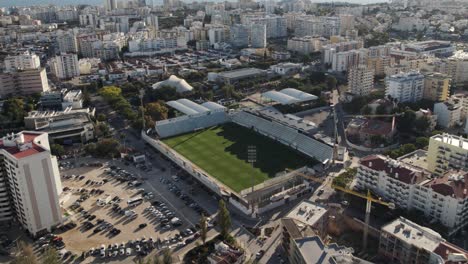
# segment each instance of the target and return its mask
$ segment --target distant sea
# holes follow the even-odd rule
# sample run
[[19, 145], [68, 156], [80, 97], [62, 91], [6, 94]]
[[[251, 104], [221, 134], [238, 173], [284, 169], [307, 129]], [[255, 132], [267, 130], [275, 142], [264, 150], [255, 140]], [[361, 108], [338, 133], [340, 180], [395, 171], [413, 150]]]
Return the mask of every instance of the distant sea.
[[[98, 5], [103, 5], [104, 0], [0, 0], [0, 7], [21, 6], [44, 5], [75, 5], [79, 4]], [[359, 4], [365, 4], [383, 2], [388, 2], [388, 0], [335, 0], [334, 2], [347, 2]], [[331, 0], [312, 0], [312, 2], [332, 2]], [[217, 2], [221, 2], [225, 0], [207, 0], [210, 1]], [[186, 0], [182, 0], [185, 2], [190, 2], [192, 1]]]

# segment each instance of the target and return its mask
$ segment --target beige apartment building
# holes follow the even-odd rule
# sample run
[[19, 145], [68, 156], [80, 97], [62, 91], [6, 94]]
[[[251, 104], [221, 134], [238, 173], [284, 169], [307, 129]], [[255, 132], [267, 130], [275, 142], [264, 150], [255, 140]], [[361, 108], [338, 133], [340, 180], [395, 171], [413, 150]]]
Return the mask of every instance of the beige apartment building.
[[14, 93], [16, 95], [27, 95], [44, 92], [50, 90], [47, 76], [46, 71], [43, 67], [38, 69], [34, 69], [22, 70], [14, 72], [4, 73], [0, 73], [0, 98]]
[[439, 73], [431, 73], [425, 75], [424, 88], [423, 98], [430, 100], [437, 101], [445, 101], [449, 98], [450, 92], [451, 79], [448, 75]]

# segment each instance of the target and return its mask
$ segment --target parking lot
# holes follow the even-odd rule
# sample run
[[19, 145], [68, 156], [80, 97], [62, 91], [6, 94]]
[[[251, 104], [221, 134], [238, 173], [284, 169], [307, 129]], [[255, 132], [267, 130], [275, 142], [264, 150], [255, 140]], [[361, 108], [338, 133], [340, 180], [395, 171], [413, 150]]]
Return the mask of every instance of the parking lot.
[[[97, 258], [101, 261], [147, 255], [152, 251], [167, 248], [176, 251], [197, 238], [196, 225], [201, 213], [209, 214], [194, 201], [189, 193], [178, 187], [181, 175], [177, 176], [165, 171], [151, 168], [151, 165], [137, 167], [125, 161], [117, 161], [89, 163], [75, 165], [71, 162], [61, 162], [62, 187], [64, 191], [61, 197], [62, 207], [67, 209], [68, 220], [55, 233], [57, 237], [44, 239], [40, 246], [47, 245], [51, 238], [63, 242], [60, 246], [54, 245], [63, 251], [71, 251], [79, 256], [83, 251], [90, 259]], [[163, 189], [171, 194], [162, 194], [154, 189], [154, 185], [158, 185], [158, 190]]]

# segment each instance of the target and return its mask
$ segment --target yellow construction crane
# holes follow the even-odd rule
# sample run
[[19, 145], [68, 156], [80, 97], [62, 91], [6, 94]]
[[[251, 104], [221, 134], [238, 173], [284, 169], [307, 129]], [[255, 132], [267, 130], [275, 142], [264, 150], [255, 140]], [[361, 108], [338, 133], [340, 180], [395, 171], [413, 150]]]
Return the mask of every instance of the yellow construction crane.
[[[363, 194], [350, 189], [335, 185], [331, 182], [328, 183], [332, 188], [352, 195], [366, 200], [365, 223], [363, 235], [363, 249], [367, 249], [368, 232], [370, 219], [370, 215], [373, 202], [386, 206], [391, 209], [395, 208], [395, 204], [385, 202], [377, 198], [373, 197], [368, 189], [367, 194]], [[324, 180], [316, 177], [307, 175], [301, 172], [295, 171], [288, 169], [290, 171], [294, 173], [294, 174], [321, 184], [325, 183]]]

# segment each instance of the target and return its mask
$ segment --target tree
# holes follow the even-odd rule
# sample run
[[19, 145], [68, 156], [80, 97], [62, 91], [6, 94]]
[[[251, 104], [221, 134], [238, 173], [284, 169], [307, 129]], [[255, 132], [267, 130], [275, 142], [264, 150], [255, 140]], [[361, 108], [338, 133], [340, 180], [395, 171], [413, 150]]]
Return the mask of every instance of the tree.
[[428, 117], [424, 116], [417, 118], [414, 122], [414, 128], [415, 128], [417, 132], [423, 133], [427, 131], [430, 127], [430, 121]]
[[115, 100], [121, 96], [121, 89], [115, 86], [104, 86], [99, 92], [99, 93], [102, 97], [108, 101], [112, 101]]
[[370, 115], [372, 112], [372, 110], [370, 106], [366, 105], [361, 109], [361, 114], [364, 115]]
[[60, 156], [64, 155], [65, 151], [64, 147], [62, 145], [56, 144], [51, 144], [50, 146], [52, 155], [61, 157]]
[[401, 155], [404, 155], [412, 152], [416, 150], [417, 149], [415, 145], [411, 144], [405, 144], [400, 147], [401, 151]]
[[24, 118], [25, 114], [24, 107], [25, 109], [25, 104], [22, 98], [11, 98], [7, 100], [6, 100], [3, 105], [3, 115], [5, 116], [10, 120], [14, 122], [22, 122]]
[[385, 105], [384, 104], [380, 104], [376, 109], [376, 115], [386, 115], [387, 113], [387, 109]]
[[106, 121], [107, 118], [106, 115], [105, 115], [101, 113], [99, 115], [98, 113], [97, 120], [97, 121], [102, 122]]
[[204, 246], [205, 246], [207, 235], [208, 230], [207, 229], [207, 220], [203, 213], [200, 219], [199, 226], [200, 224], [200, 236], [202, 240]]
[[228, 237], [229, 231], [231, 227], [231, 221], [229, 212], [224, 201], [225, 200], [220, 199], [218, 207], [217, 222], [218, 224], [221, 229], [221, 236], [225, 239]]
[[370, 142], [371, 140], [372, 145], [377, 146], [383, 144], [385, 144], [386, 141], [385, 138], [380, 135], [372, 135], [370, 138]]
[[399, 118], [398, 121], [398, 129], [403, 132], [411, 132], [413, 128], [414, 122], [416, 118], [416, 115], [414, 111], [410, 110], [406, 110], [404, 113], [404, 115]]
[[58, 253], [56, 249], [52, 247], [49, 247], [45, 252], [43, 255], [42, 262], [44, 264], [60, 264], [62, 263], [59, 259]]
[[21, 241], [17, 243], [18, 253], [17, 255], [11, 263], [12, 264], [37, 264], [38, 262], [33, 250], [32, 246], [27, 244]]
[[328, 74], [326, 78], [326, 82], [328, 89], [328, 90], [332, 90], [336, 88], [337, 83], [337, 79], [333, 76], [329, 75]]
[[110, 130], [109, 126], [105, 123], [98, 123], [96, 126], [96, 133], [98, 137], [102, 136], [106, 137], [110, 135]]
[[232, 98], [234, 93], [234, 86], [227, 84], [222, 87], [222, 90], [224, 94], [225, 98]]
[[164, 106], [160, 101], [156, 102], [150, 103], [145, 106], [145, 114], [150, 116], [152, 120], [157, 121], [167, 119], [168, 115], [168, 108]]
[[429, 143], [429, 139], [426, 137], [417, 137], [415, 143], [416, 147], [421, 148], [425, 148]]
[[162, 262], [164, 264], [171, 264], [173, 263], [172, 258], [172, 251], [168, 249], [166, 249], [163, 251]]

